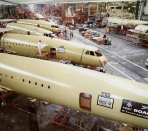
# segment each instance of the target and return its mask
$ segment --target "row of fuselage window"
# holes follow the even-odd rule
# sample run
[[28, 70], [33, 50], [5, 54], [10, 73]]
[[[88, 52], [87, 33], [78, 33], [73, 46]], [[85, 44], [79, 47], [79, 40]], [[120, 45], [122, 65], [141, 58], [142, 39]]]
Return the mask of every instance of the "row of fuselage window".
[[[28, 83], [31, 84], [31, 81], [29, 79]], [[22, 82], [25, 82], [25, 79], [22, 79]], [[41, 84], [41, 87], [44, 87], [44, 84]], [[7, 74], [6, 76], [5, 74], [5, 78], [8, 78]], [[16, 80], [18, 81], [19, 79], [17, 76]], [[50, 86], [48, 84], [48, 89], [50, 89]], [[11, 76], [11, 79], [13, 79], [13, 76]], [[37, 85], [37, 82], [35, 82], [35, 85]], [[1, 77], [3, 75], [1, 74], [0, 74]], [[0, 81], [1, 83], [1, 79]]]
[[[25, 46], [24, 44], [16, 44], [18, 43], [14, 44], [16, 43], [11, 43], [7, 42], [7, 44], [13, 45], [17, 45], [22, 46], [20, 45]], [[31, 47], [29, 44], [28, 47]], [[34, 47], [33, 45], [32, 47]], [[26, 44], [26, 46], [27, 46], [27, 45]], [[36, 47], [37, 47], [37, 46], [36, 45]]]

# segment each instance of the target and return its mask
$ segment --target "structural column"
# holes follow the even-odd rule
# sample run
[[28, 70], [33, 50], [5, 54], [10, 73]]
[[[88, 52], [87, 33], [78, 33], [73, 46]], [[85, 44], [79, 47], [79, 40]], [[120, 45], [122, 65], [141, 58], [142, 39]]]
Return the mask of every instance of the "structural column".
[[122, 6], [121, 13], [121, 17], [123, 17], [123, 13], [124, 5], [124, 1], [122, 1]]
[[71, 3], [71, 11], [73, 14], [73, 3]]
[[143, 13], [144, 7], [144, 0], [142, 0], [141, 3], [140, 13], [139, 15], [139, 19], [140, 21]]
[[114, 3], [114, 13], [116, 10], [116, 5]]
[[108, 1], [107, 13], [109, 14], [109, 3]]
[[88, 4], [88, 17], [90, 14], [90, 1]]
[[82, 4], [82, 13], [83, 11], [83, 2]]
[[98, 1], [97, 3], [97, 13], [98, 11]]
[[76, 4], [76, 12], [77, 10], [77, 2]]
[[136, 14], [135, 17], [137, 21], [138, 17], [139, 5], [140, 1], [137, 1], [136, 8]]

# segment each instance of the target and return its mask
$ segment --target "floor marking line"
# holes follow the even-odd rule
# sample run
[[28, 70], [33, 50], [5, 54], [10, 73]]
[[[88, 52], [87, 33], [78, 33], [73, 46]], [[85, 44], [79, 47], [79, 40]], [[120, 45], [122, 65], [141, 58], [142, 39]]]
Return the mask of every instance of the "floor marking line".
[[124, 75], [131, 80], [136, 81], [133, 79], [132, 78], [121, 71], [119, 70], [115, 67], [108, 63], [106, 63], [115, 69], [119, 72]]
[[127, 77], [131, 80], [136, 81], [133, 79], [132, 78], [121, 71], [119, 70], [115, 67], [110, 64], [107, 65], [109, 65], [121, 73]]
[[[115, 55], [116, 56], [121, 57], [119, 58], [126, 60], [124, 61], [129, 61], [127, 62], [131, 63], [136, 66], [148, 72], [148, 70], [130, 61], [112, 52], [98, 45], [94, 45], [96, 44], [91, 41], [90, 42], [94, 44], [92, 45], [99, 46], [101, 48], [102, 48], [107, 51], [110, 52], [110, 53]], [[86, 39], [86, 40], [90, 41], [87, 39]], [[89, 43], [89, 45], [90, 45], [90, 44]]]

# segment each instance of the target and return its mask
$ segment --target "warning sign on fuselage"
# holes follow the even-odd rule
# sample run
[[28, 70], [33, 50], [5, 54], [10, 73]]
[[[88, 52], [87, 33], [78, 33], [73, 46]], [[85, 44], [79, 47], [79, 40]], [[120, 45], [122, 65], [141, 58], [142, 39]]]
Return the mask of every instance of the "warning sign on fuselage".
[[103, 106], [108, 108], [113, 109], [114, 99], [112, 98], [110, 98], [110, 94], [108, 93], [102, 92], [102, 94], [97, 96], [99, 97], [98, 98], [97, 105]]
[[58, 49], [58, 53], [65, 53], [65, 50], [64, 46], [60, 46]]

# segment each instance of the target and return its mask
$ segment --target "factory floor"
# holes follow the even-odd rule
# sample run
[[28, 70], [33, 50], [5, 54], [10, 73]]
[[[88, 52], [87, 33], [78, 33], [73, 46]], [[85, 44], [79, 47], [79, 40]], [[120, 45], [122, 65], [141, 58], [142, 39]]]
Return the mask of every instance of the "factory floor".
[[[72, 41], [86, 44], [95, 46], [102, 52], [106, 55], [108, 62], [105, 66], [104, 69], [111, 70], [113, 71], [113, 75], [114, 75], [128, 79], [134, 80], [143, 83], [148, 84], [148, 71], [147, 73], [148, 68], [144, 65], [146, 59], [148, 59], [148, 48], [143, 46], [138, 46], [127, 44], [127, 43], [124, 36], [118, 35], [116, 36], [120, 36], [120, 38], [106, 33], [107, 37], [111, 37], [112, 39], [111, 45], [95, 44], [95, 43], [80, 35], [78, 29], [77, 29], [73, 31], [74, 33], [74, 37], [70, 40]], [[7, 107], [6, 111], [3, 106], [2, 108], [0, 105], [0, 131], [71, 131], [73, 130], [65, 127], [60, 127], [48, 121], [54, 118], [54, 117], [57, 113], [62, 107], [58, 105], [52, 104], [50, 103], [49, 105], [45, 106], [42, 101], [35, 107], [34, 107], [28, 103], [30, 102], [27, 100], [27, 96], [22, 95], [14, 93], [7, 98], [7, 103], [11, 104]], [[115, 130], [115, 125], [117, 122], [95, 116], [90, 115], [89, 117], [93, 117], [94, 118], [94, 122], [90, 121], [88, 126], [92, 127], [91, 131], [97, 131], [97, 127], [100, 131], [111, 130]], [[74, 125], [70, 122], [72, 113], [77, 111], [72, 110], [67, 119], [62, 123], [66, 126], [80, 130], [78, 126]], [[61, 122], [62, 120], [65, 115], [64, 113], [60, 113], [58, 117], [54, 120], [57, 122]], [[91, 30], [95, 30], [103, 34], [105, 33], [105, 28], [98, 28], [96, 29], [89, 29]], [[84, 117], [89, 114], [78, 112], [79, 115], [83, 115]], [[38, 116], [35, 116], [28, 113], [29, 112], [30, 112], [37, 115]], [[21, 108], [20, 109], [14, 108], [16, 107]], [[12, 107], [12, 105], [15, 106], [15, 107]], [[45, 120], [44, 118], [49, 119]], [[76, 121], [73, 122], [76, 124]], [[64, 110], [68, 110], [67, 108]], [[101, 126], [101, 128], [98, 127]]]
[[102, 52], [106, 55], [108, 61], [104, 68], [104, 69], [111, 70], [113, 71], [113, 75], [137, 81], [143, 83], [148, 84], [148, 67], [147, 67], [144, 65], [147, 58], [148, 60], [148, 47], [137, 45], [129, 44], [129, 41], [125, 41], [126, 37], [120, 34], [115, 34], [113, 35], [105, 32], [105, 28], [99, 28], [95, 29], [88, 29], [91, 30], [96, 31], [100, 33], [102, 35], [106, 34], [107, 38], [112, 38], [111, 45], [97, 44], [85, 37], [79, 34], [77, 30], [74, 30], [74, 38], [70, 39], [75, 42], [80, 42], [89, 45], [95, 46]]

